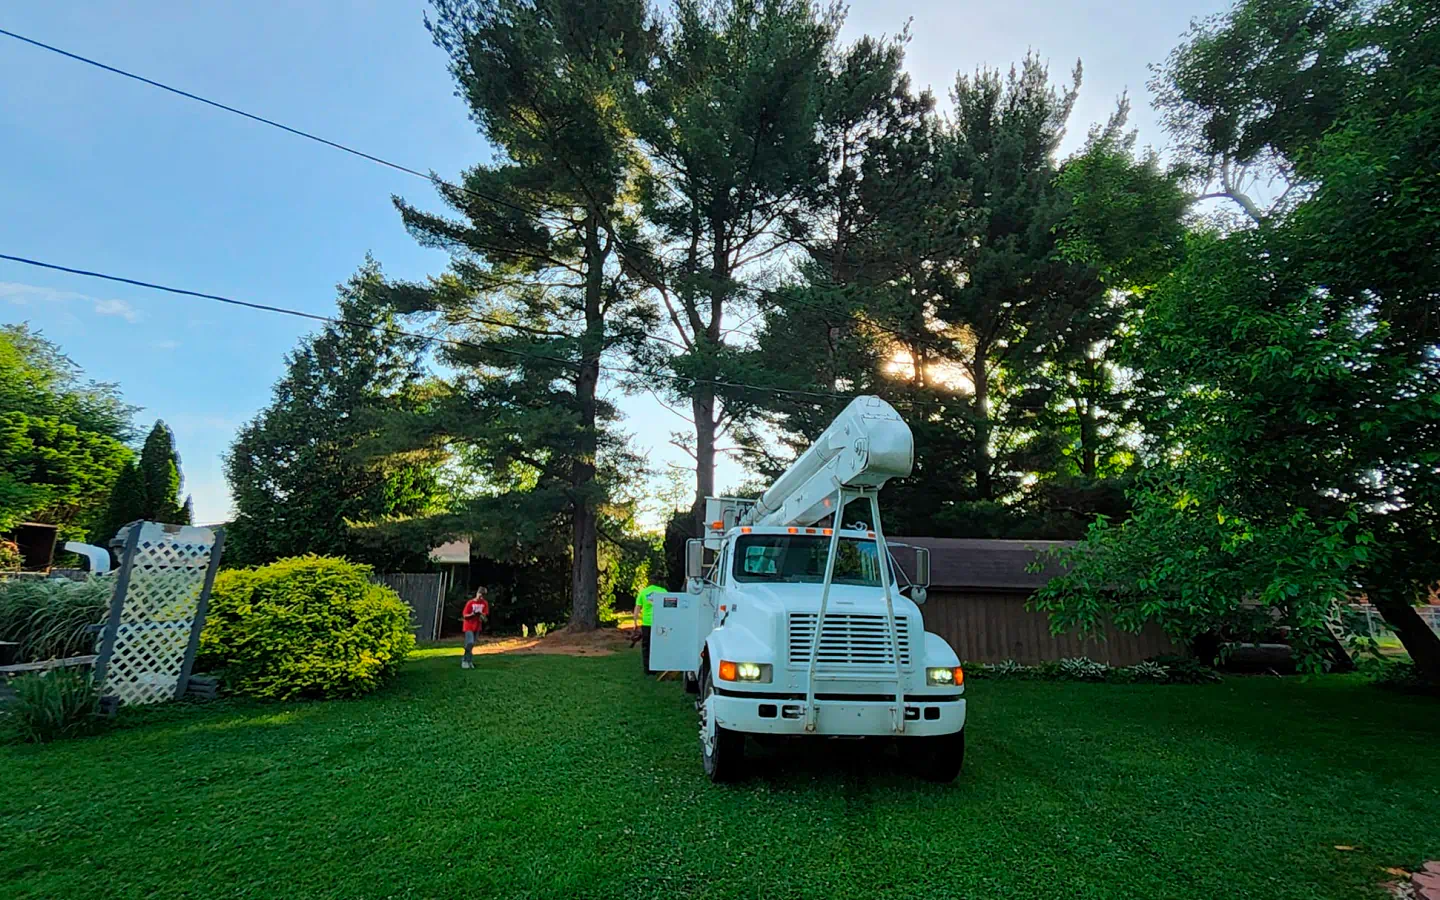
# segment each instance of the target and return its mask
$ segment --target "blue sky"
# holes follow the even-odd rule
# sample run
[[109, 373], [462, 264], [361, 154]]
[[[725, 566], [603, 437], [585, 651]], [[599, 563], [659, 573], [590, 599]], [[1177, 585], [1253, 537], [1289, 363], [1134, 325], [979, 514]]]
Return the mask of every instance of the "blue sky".
[[[433, 207], [433, 192], [416, 179], [0, 36], [0, 252], [325, 314], [333, 311], [334, 288], [371, 252], [393, 277], [420, 278], [443, 270], [445, 255], [418, 247], [403, 231], [389, 199], [393, 193]], [[446, 177], [489, 156], [422, 25], [423, 4], [412, 0], [309, 0], [305, 3], [57, 0], [49, 3], [11, 4], [0, 16], [1, 27]], [[198, 521], [223, 521], [230, 509], [220, 459], [238, 427], [266, 403], [286, 353], [309, 328], [301, 321], [0, 262], [0, 322], [27, 321], [56, 341], [93, 377], [119, 383], [128, 401], [143, 406], [142, 423], [161, 417], [174, 427]], [[1105, 119], [1126, 87], [1136, 101], [1132, 119], [1145, 143], [1164, 144], [1148, 106], [1146, 64], [1163, 59], [1191, 19], [1223, 8], [1212, 0], [1175, 4], [1122, 0], [1107, 3], [1028, 0], [1003, 4], [928, 0], [853, 0], [846, 35], [894, 33], [913, 17], [909, 67], [916, 83], [946, 93], [957, 71], [1012, 63], [1033, 47], [1062, 78], [1080, 57], [1086, 76], [1065, 149], [1076, 147], [1089, 123]], [[622, 399], [635, 442], [657, 468], [689, 461], [667, 443], [670, 431], [686, 426], [646, 396]], [[726, 461], [717, 479], [722, 486], [741, 481], [740, 466]]]

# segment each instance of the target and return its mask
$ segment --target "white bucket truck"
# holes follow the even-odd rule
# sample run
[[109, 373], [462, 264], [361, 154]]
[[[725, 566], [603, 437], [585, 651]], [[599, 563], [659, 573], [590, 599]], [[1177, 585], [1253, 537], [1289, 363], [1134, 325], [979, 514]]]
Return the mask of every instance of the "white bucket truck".
[[892, 738], [919, 776], [938, 781], [954, 780], [963, 762], [966, 706], [962, 672], [955, 652], [940, 636], [925, 631], [920, 613], [929, 579], [928, 551], [915, 547], [915, 579], [909, 579], [890, 553], [880, 526], [878, 493], [889, 479], [908, 476], [913, 466], [913, 436], [900, 415], [879, 397], [857, 397], [803, 455], [757, 501], [708, 497], [706, 535], [687, 547], [687, 592], [654, 597], [651, 670], [684, 672], [688, 689], [697, 692], [704, 771], [716, 782], [735, 778], [743, 767], [746, 735]]

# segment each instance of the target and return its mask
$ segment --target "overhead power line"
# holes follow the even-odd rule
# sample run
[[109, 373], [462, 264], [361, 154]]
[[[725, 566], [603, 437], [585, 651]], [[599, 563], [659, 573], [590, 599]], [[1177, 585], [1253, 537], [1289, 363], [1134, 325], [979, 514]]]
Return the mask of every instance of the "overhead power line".
[[[416, 339], [432, 344], [442, 344], [575, 367], [580, 365], [573, 360], [451, 338], [424, 334], [403, 329], [329, 316], [286, 307], [243, 300], [213, 293], [192, 290], [106, 273], [62, 265], [0, 252], [1, 260], [188, 297], [207, 300], [248, 309], [291, 316], [329, 324], [363, 328], [385, 334]], [[601, 364], [600, 369], [606, 372], [667, 380], [683, 384], [704, 384], [720, 389], [740, 389], [787, 396], [802, 396], [833, 401], [853, 399], [857, 395], [786, 388], [712, 379], [697, 378], [628, 367]]]
[[518, 205], [510, 201], [445, 181], [433, 173], [427, 173], [385, 158], [280, 122], [173, 86], [34, 39], [5, 29], [0, 29], [0, 34], [99, 69], [274, 128], [407, 174], [463, 192], [475, 197], [533, 215], [537, 210]]
[[[432, 172], [427, 173], [391, 160], [283, 123], [99, 61], [95, 59], [1, 28], [0, 34], [33, 46], [99, 69], [250, 120], [355, 156], [374, 163], [427, 181], [432, 184], [529, 215], [537, 215], [540, 211], [491, 194], [449, 181]], [[928, 346], [943, 353], [949, 349], [944, 342], [906, 333], [874, 321], [841, 312], [840, 316], [857, 324], [875, 328], [906, 343]], [[828, 314], [837, 312], [794, 297], [788, 297], [786, 301]], [[737, 285], [738, 290], [760, 296], [774, 293], [761, 288], [745, 285]]]

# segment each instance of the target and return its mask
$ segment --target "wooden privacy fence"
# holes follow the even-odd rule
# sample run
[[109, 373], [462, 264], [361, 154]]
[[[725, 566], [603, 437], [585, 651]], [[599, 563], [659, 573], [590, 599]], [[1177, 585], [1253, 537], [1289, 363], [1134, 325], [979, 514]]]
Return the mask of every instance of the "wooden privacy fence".
[[1181, 652], [1158, 626], [1151, 624], [1138, 633], [1124, 632], [1107, 625], [1102, 639], [1085, 638], [1073, 633], [1052, 635], [1047, 613], [1026, 609], [1030, 594], [1014, 591], [940, 588], [932, 591], [921, 610], [927, 630], [946, 638], [962, 661], [974, 663], [996, 663], [1011, 659], [1022, 664], [1031, 665], [1073, 657], [1084, 657], [1113, 666], [1133, 665], [1153, 655]]
[[1154, 655], [1180, 652], [1159, 627], [1152, 625], [1137, 633], [1122, 632], [1108, 625], [1098, 639], [1072, 633], [1052, 635], [1047, 613], [1028, 610], [1026, 605], [1036, 591], [1062, 572], [1063, 566], [1048, 551], [1073, 546], [1073, 542], [915, 537], [895, 537], [895, 556], [907, 573], [914, 571], [914, 547], [927, 548], [931, 556], [931, 587], [928, 602], [920, 608], [927, 629], [941, 636], [953, 647], [962, 662], [997, 663], [1012, 659], [1026, 666], [1081, 656], [1114, 666], [1132, 665]]
[[395, 591], [410, 608], [412, 629], [419, 640], [435, 640], [439, 638], [444, 594], [444, 575], [431, 573], [392, 573], [372, 576], [372, 581], [386, 586]]

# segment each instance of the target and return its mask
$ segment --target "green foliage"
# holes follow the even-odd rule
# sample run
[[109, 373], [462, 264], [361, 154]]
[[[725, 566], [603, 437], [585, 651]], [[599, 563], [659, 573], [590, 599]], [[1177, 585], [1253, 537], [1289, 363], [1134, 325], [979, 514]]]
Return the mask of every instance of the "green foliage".
[[[915, 432], [917, 455], [913, 476], [887, 488], [886, 527], [894, 533], [1026, 538], [1075, 538], [1097, 514], [1124, 515], [1123, 486], [1135, 464], [1133, 420], [1115, 356], [1116, 338], [1142, 297], [1179, 257], [1188, 198], [1152, 154], [1136, 155], [1133, 134], [1125, 133], [1126, 101], [1079, 153], [1062, 163], [1055, 156], [1079, 87], [1079, 75], [1057, 88], [1036, 54], [1008, 72], [983, 69], [957, 81], [952, 118], [941, 120], [928, 94], [914, 95], [902, 70], [904, 38], [891, 44], [865, 39], [834, 57], [822, 115], [829, 168], [792, 229], [792, 239], [810, 254], [800, 271], [802, 282], [770, 293], [756, 357], [770, 381], [798, 389], [879, 394], [900, 409]], [[764, 398], [760, 404], [780, 425], [792, 454], [812, 440], [837, 412], [831, 403]], [[776, 475], [788, 459], [766, 450], [764, 434], [756, 432], [750, 461], [763, 475]]]
[[666, 579], [666, 559], [662, 534], [632, 532], [620, 538], [618, 545], [607, 540], [602, 550], [601, 595], [603, 610], [630, 609], [638, 592], [651, 583], [663, 584]]
[[338, 291], [338, 315], [347, 324], [331, 324], [307, 339], [287, 358], [286, 373], [275, 386], [270, 404], [240, 430], [225, 459], [225, 471], [235, 500], [235, 518], [227, 527], [226, 559], [253, 565], [307, 553], [340, 556], [368, 562], [387, 572], [427, 566], [426, 555], [435, 544], [424, 537], [370, 542], [359, 540], [350, 527], [433, 511], [441, 502], [440, 459], [435, 453], [419, 452], [392, 458], [366, 459], [359, 447], [377, 432], [371, 417], [377, 409], [416, 410], [431, 402], [421, 375], [422, 342], [386, 333], [398, 323], [371, 295], [384, 283], [378, 266], [371, 260]]
[[109, 497], [105, 516], [93, 537], [102, 544], [114, 537], [121, 527], [133, 521], [144, 520], [173, 524], [191, 524], [192, 513], [189, 497], [182, 505], [179, 494], [183, 480], [172, 430], [162, 421], [157, 420], [145, 440], [139, 458], [127, 464], [118, 474]]
[[93, 539], [102, 545], [108, 545], [122, 527], [130, 522], [145, 518], [147, 503], [144, 477], [137, 462], [132, 460], [122, 467], [113, 484], [103, 519], [92, 535]]
[[1365, 660], [1360, 667], [1361, 673], [1376, 685], [1383, 688], [1400, 692], [1440, 697], [1440, 681], [1425, 676], [1418, 667], [1408, 660], [1380, 657], [1372, 657]]
[[370, 567], [337, 559], [309, 556], [282, 560], [263, 567], [223, 571], [216, 577], [196, 664], [206, 670], [220, 670], [231, 691], [267, 699], [356, 696], [375, 690], [394, 674], [415, 643], [410, 628], [408, 607], [391, 589], [369, 582]]
[[0, 411], [0, 531], [7, 530], [20, 522], [30, 520], [47, 521], [65, 526], [61, 533], [74, 534], [77, 528], [104, 503], [115, 474], [131, 454], [121, 443], [108, 436], [82, 430], [53, 416], [32, 415], [17, 411]]
[[93, 654], [97, 637], [87, 629], [105, 620], [114, 588], [114, 578], [92, 577], [82, 582], [73, 582], [67, 579], [50, 579], [23, 577], [0, 580], [0, 641], [19, 643], [19, 659], [24, 662]]
[[1324, 665], [1319, 640], [1334, 600], [1349, 588], [1348, 573], [1368, 559], [1373, 537], [1357, 528], [1353, 514], [1332, 523], [1318, 523], [1300, 509], [1284, 519], [1263, 523], [1236, 512], [1227, 502], [1240, 498], [1218, 496], [1215, 483], [1199, 477], [1165, 484], [1153, 473], [1136, 493], [1133, 516], [1116, 526], [1103, 519], [1094, 523], [1082, 545], [1054, 552], [1068, 568], [1034, 595], [1036, 608], [1050, 612], [1052, 629], [1096, 631], [1109, 619], [1122, 629], [1138, 629], [1147, 621], [1158, 621], [1175, 640], [1186, 643], [1225, 624], [1243, 626], [1243, 601], [1250, 600], [1259, 607], [1248, 616], [1274, 615], [1278, 624], [1293, 626], [1292, 637], [1304, 665], [1314, 672]]
[[0, 572], [11, 571], [18, 571], [24, 562], [18, 547], [14, 542], [6, 540], [0, 540]]
[[[1440, 429], [1440, 354], [1432, 325], [1437, 271], [1432, 236], [1440, 225], [1440, 179], [1432, 150], [1440, 141], [1440, 42], [1430, 5], [1402, 0], [1326, 3], [1241, 1], [1226, 15], [1198, 24], [1160, 72], [1162, 110], [1203, 174], [1222, 179], [1221, 194], [1242, 206], [1256, 227], [1193, 234], [1182, 264], [1156, 287], [1136, 320], [1124, 361], [1136, 373], [1137, 401], [1150, 442], [1150, 470], [1135, 493], [1132, 519], [1118, 527], [1101, 524], [1072, 558], [1076, 571], [1047, 590], [1044, 602], [1063, 621], [1082, 622], [1107, 606], [1130, 623], [1157, 620], [1174, 634], [1193, 633], [1251, 598], [1272, 609], [1306, 641], [1301, 662], [1312, 671], [1322, 663], [1315, 641], [1333, 601], [1363, 591], [1392, 625], [1423, 672], [1440, 675], [1440, 641], [1412, 609], [1440, 577], [1433, 530], [1440, 508], [1436, 442]], [[1236, 187], [1241, 166], [1277, 171], [1293, 188], [1267, 211]]]
[[24, 325], [0, 325], [0, 533], [21, 521], [32, 520], [61, 525], [61, 539], [79, 539], [102, 513], [109, 488], [121, 466], [131, 457], [124, 443], [132, 437], [131, 417], [135, 410], [122, 402], [114, 385], [83, 380], [82, 371], [52, 343]]
[[1215, 670], [1189, 657], [1167, 655], [1153, 658], [1131, 666], [1113, 667], [1085, 658], [1070, 658], [1028, 666], [1020, 664], [1013, 659], [994, 664], [966, 665], [966, 677], [982, 679], [1105, 682], [1120, 684], [1148, 683], [1199, 684], [1220, 681], [1222, 677]]
[[58, 346], [24, 324], [0, 324], [0, 412], [16, 411], [35, 416], [51, 416], [75, 426], [78, 430], [105, 436], [123, 444], [134, 437], [132, 417], [137, 408], [124, 404], [116, 385], [84, 380], [82, 369], [62, 353]]
[[1191, 657], [1172, 654], [1163, 654], [1150, 658], [1147, 662], [1166, 669], [1166, 678], [1172, 683], [1199, 684], [1221, 681], [1221, 676], [1215, 669]]
[[1108, 667], [1103, 664], [1082, 657], [1060, 659], [1057, 664], [1060, 677], [1068, 680], [1087, 681], [1104, 681]]
[[8, 686], [15, 692], [15, 698], [0, 707], [0, 737], [24, 743], [43, 743], [90, 734], [97, 730], [102, 721], [99, 715], [99, 692], [90, 671], [73, 668], [58, 668], [46, 672], [25, 674], [9, 681]]

